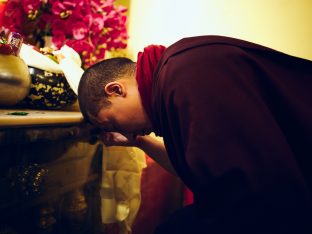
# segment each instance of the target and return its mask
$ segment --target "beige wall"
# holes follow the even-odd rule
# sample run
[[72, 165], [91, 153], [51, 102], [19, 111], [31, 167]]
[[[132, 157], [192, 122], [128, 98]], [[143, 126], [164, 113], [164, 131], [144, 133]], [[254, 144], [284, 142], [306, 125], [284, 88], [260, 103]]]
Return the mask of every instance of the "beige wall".
[[152, 43], [157, 44], [169, 45], [182, 37], [207, 34], [215, 34], [235, 37], [259, 43], [287, 53], [312, 60], [312, 0], [130, 0], [129, 31], [130, 36], [128, 49], [129, 55], [132, 59], [136, 60], [136, 54], [145, 46]]

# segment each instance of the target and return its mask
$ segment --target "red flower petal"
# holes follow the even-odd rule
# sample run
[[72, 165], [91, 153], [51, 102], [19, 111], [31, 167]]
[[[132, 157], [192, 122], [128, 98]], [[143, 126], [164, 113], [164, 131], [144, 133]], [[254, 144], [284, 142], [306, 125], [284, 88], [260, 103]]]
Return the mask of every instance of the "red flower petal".
[[72, 34], [74, 39], [78, 40], [82, 40], [82, 39], [86, 38], [86, 37], [88, 34], [88, 27], [82, 22], [77, 22], [77, 23], [73, 25], [72, 30]]

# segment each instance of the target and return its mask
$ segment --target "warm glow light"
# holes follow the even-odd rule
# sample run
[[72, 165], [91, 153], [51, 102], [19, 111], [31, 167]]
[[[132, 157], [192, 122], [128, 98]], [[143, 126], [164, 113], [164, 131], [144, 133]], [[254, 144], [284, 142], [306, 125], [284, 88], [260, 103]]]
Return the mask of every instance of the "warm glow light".
[[129, 24], [129, 31], [130, 35], [129, 44], [129, 52], [133, 59], [136, 59], [136, 54], [145, 46], [149, 44], [159, 44], [168, 45], [183, 37], [207, 34], [215, 34], [235, 37], [259, 43], [290, 54], [310, 59], [312, 59], [312, 0], [300, 0], [296, 1], [290, 0], [257, 0], [253, 1], [247, 0], [154, 0], [131, 0]]

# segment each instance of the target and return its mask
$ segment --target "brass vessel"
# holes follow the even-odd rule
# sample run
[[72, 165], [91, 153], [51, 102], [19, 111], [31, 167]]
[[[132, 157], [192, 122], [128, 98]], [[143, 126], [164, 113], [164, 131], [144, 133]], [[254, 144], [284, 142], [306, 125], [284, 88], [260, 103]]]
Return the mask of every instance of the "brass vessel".
[[25, 98], [29, 92], [31, 84], [31, 78], [29, 73], [28, 68], [24, 61], [20, 58], [16, 56], [10, 55], [0, 55], [0, 106], [11, 106], [17, 104]]

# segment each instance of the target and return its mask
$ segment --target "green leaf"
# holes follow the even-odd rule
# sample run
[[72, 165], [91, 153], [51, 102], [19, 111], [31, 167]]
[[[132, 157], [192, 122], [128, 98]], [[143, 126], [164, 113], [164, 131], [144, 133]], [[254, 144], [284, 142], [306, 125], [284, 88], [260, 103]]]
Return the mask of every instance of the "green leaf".
[[27, 112], [10, 112], [6, 114], [9, 115], [13, 115], [24, 116], [30, 114]]

